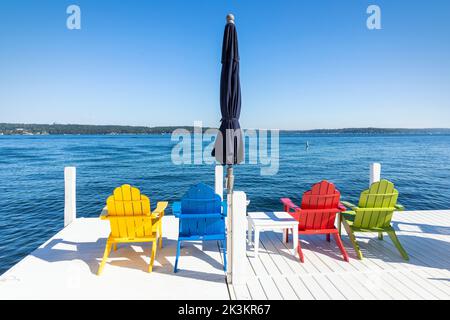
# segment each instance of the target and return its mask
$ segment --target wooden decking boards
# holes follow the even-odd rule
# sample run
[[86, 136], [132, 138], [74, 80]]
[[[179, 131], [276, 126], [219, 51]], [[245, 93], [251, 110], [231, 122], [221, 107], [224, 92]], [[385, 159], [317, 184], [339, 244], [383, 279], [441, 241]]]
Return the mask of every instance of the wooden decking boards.
[[151, 244], [119, 245], [118, 251], [112, 252], [100, 277], [96, 274], [103, 252], [106, 239], [109, 233], [109, 223], [95, 218], [76, 220], [0, 277], [0, 299], [146, 299], [229, 299], [230, 295], [224, 279], [223, 264], [215, 242], [186, 244], [183, 248], [179, 264], [180, 271], [176, 274], [172, 273], [175, 259], [178, 222], [173, 216], [164, 217], [163, 228], [164, 246], [162, 250], [158, 250], [152, 274], [147, 272], [150, 255]]
[[264, 232], [261, 237], [261, 248], [258, 259], [253, 257], [252, 251], [248, 250], [247, 264], [250, 271], [247, 284], [233, 287], [237, 299], [450, 299], [450, 211], [411, 211], [396, 213], [393, 220], [401, 242], [410, 256], [410, 261], [404, 261], [388, 237], [382, 241], [378, 240], [376, 234], [366, 234], [358, 235], [357, 239], [363, 252], [364, 260], [358, 260], [347, 236], [343, 233], [343, 240], [350, 257], [350, 263], [346, 263], [339, 254], [335, 242], [328, 243], [323, 236], [301, 236], [306, 263], [302, 264], [290, 254], [291, 245], [282, 243], [282, 232]]
[[329, 244], [323, 236], [301, 236], [305, 260], [302, 265], [291, 253], [292, 243], [283, 244], [281, 232], [266, 231], [261, 233], [259, 258], [254, 258], [252, 249], [248, 248], [246, 261], [248, 276], [245, 284], [237, 286], [227, 286], [222, 268], [222, 259], [215, 242], [187, 244], [182, 250], [179, 273], [173, 274], [178, 223], [173, 216], [164, 217], [164, 249], [158, 250], [152, 274], [147, 272], [150, 255], [150, 245], [122, 245], [117, 252], [112, 253], [101, 276], [96, 275], [97, 270], [109, 231], [108, 223], [99, 219], [77, 219], [0, 277], [0, 299], [182, 299], [356, 299], [450, 299], [450, 210], [444, 211], [412, 211], [395, 213], [393, 221], [400, 240], [410, 257], [410, 261], [404, 261], [388, 237], [379, 242], [376, 234], [358, 234], [357, 238], [364, 256], [364, 260], [358, 260], [349, 240], [344, 232], [342, 239], [350, 257], [349, 264], [343, 260], [333, 239]]

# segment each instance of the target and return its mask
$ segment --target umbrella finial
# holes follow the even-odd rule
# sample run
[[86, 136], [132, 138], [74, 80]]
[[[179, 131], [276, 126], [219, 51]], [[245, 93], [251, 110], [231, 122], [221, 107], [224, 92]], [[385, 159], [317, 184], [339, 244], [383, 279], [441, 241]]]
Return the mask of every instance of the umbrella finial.
[[229, 23], [233, 23], [234, 25], [234, 22], [235, 18], [233, 14], [229, 13], [231, 14], [228, 14], [226, 18], [228, 24]]

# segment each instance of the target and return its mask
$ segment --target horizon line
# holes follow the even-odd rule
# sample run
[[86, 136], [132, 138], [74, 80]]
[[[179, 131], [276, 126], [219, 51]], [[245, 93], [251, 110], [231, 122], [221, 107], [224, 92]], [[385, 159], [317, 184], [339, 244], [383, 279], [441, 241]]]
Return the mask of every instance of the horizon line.
[[[39, 126], [74, 126], [107, 127], [117, 127], [140, 128], [152, 129], [167, 128], [193, 128], [198, 126], [192, 125], [158, 125], [154, 126], [144, 125], [113, 124], [93, 124], [71, 123], [36, 123], [14, 122], [1, 122], [0, 126], [4, 125], [11, 126], [19, 126], [21, 125], [30, 126], [34, 125]], [[334, 130], [359, 130], [366, 129], [389, 130], [450, 130], [450, 127], [383, 127], [370, 126], [366, 127], [352, 127], [330, 128], [296, 129], [273, 129], [263, 128], [268, 130], [291, 131], [299, 131]], [[218, 127], [206, 126], [202, 126], [202, 128], [211, 129], [218, 129]], [[248, 127], [250, 128], [243, 128], [244, 130], [255, 129], [257, 128]], [[257, 129], [263, 129], [262, 127]]]

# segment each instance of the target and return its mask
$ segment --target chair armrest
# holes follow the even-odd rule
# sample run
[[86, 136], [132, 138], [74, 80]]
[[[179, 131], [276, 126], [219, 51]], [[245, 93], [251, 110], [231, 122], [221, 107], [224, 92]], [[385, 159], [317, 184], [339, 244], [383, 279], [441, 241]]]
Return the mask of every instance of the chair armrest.
[[222, 201], [222, 214], [225, 218], [227, 215], [227, 210], [228, 208], [227, 201]]
[[175, 217], [179, 217], [181, 213], [181, 202], [174, 202], [172, 205], [172, 213], [173, 213]]
[[107, 220], [108, 218], [108, 210], [106, 205], [102, 210], [102, 211], [99, 217], [102, 220]]
[[153, 209], [152, 216], [156, 217], [160, 217], [164, 216], [164, 212], [168, 205], [168, 202], [164, 201], [162, 201], [157, 203], [157, 206], [154, 211]]
[[405, 210], [404, 206], [400, 204], [396, 204], [395, 207], [397, 211], [404, 211]]
[[347, 201], [343, 201], [339, 204], [345, 206], [346, 208], [350, 208], [353, 211], [358, 210], [356, 209], [360, 209], [357, 206]]
[[347, 211], [339, 213], [339, 220], [337, 221], [341, 221], [341, 222], [345, 220], [346, 221], [351, 221], [353, 222], [356, 216], [356, 212], [354, 211]]
[[300, 208], [296, 205], [288, 198], [281, 198], [280, 200], [287, 209], [288, 213], [292, 208], [295, 211]]

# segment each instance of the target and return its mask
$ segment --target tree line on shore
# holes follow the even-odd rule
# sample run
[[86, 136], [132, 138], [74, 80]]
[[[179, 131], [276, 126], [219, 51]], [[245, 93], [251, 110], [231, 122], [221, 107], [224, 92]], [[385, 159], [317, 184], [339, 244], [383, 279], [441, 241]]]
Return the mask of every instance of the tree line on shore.
[[[0, 123], [0, 134], [7, 135], [52, 135], [71, 134], [86, 135], [143, 134], [170, 134], [176, 129], [184, 129], [193, 133], [194, 126], [161, 126], [157, 127], [135, 126], [107, 125], [92, 125], [70, 124], [28, 124]], [[324, 129], [302, 130], [281, 130], [282, 133], [317, 134], [450, 134], [450, 128], [411, 129], [405, 128], [345, 128], [341, 129]], [[204, 126], [203, 131], [210, 129]]]

